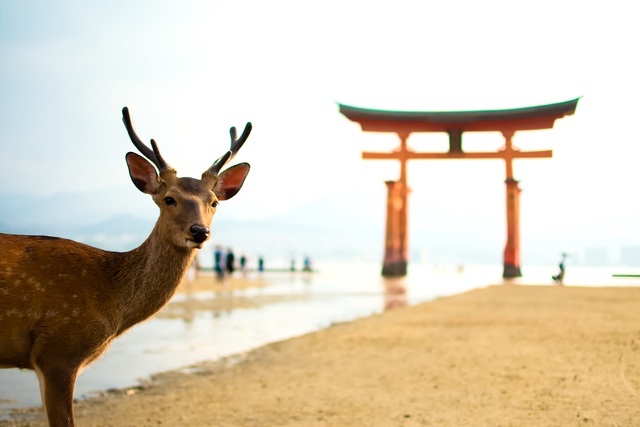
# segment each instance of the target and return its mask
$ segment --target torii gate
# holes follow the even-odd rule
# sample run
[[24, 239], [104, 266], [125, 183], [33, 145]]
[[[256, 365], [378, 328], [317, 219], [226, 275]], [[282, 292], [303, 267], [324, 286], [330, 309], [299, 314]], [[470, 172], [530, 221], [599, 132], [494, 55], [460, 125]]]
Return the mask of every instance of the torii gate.
[[[554, 126], [555, 120], [574, 113], [579, 98], [554, 104], [502, 110], [421, 112], [415, 111], [397, 111], [366, 109], [338, 103], [340, 113], [352, 121], [359, 123], [363, 131], [396, 133], [400, 140], [400, 147], [388, 153], [362, 152], [363, 159], [391, 159], [400, 161], [400, 180], [386, 182], [388, 188], [385, 253], [382, 272], [382, 276], [405, 276], [407, 271], [408, 253], [407, 197], [408, 192], [406, 163], [411, 159], [505, 159], [506, 170], [507, 241], [504, 252], [504, 264], [503, 277], [508, 278], [520, 277], [519, 194], [518, 180], [514, 180], [512, 162], [518, 158], [552, 158], [552, 150], [532, 151], [521, 151], [511, 145], [515, 131], [549, 129]], [[505, 139], [505, 147], [495, 152], [466, 152], [462, 150], [462, 132], [479, 132], [496, 131], [501, 132]], [[416, 152], [407, 148], [407, 140], [412, 132], [446, 132], [449, 136], [449, 152]]]

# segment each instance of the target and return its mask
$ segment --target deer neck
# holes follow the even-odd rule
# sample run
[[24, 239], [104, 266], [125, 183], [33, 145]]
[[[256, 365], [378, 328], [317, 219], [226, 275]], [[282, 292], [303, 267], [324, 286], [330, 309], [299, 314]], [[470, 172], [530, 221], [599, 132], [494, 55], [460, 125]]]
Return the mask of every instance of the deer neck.
[[122, 331], [151, 316], [163, 307], [173, 295], [177, 287], [181, 283], [192, 260], [195, 255], [195, 249], [183, 248], [178, 247], [168, 242], [160, 236], [157, 223], [147, 240], [137, 248], [127, 253], [123, 253], [116, 281], [122, 287], [117, 303], [122, 314]]

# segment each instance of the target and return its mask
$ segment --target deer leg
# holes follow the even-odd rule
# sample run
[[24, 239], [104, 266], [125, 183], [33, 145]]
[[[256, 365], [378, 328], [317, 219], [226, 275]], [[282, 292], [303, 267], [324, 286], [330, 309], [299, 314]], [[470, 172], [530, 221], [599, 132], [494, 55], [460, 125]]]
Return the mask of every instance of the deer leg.
[[45, 362], [36, 363], [34, 367], [40, 381], [40, 385], [43, 402], [43, 406], [46, 412], [50, 427], [71, 427], [75, 426], [73, 410], [73, 396], [78, 367], [66, 365], [64, 361], [55, 360], [55, 361], [48, 360]]
[[42, 372], [38, 366], [34, 366], [34, 369], [37, 375], [38, 380], [39, 384], [39, 388], [41, 396], [41, 400], [43, 409], [46, 413], [45, 392], [45, 383], [44, 376]]

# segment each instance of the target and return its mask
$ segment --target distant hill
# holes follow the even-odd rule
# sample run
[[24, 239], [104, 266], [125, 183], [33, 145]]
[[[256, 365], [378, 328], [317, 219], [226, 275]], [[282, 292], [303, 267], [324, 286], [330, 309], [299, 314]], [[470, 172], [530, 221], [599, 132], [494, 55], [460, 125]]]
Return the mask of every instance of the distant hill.
[[[317, 200], [299, 207], [287, 213], [266, 219], [238, 221], [226, 214], [230, 214], [223, 205], [215, 218], [210, 246], [218, 244], [255, 255], [260, 254], [287, 259], [293, 256], [309, 255], [316, 259], [350, 259], [380, 260], [383, 252], [385, 215], [385, 200], [373, 200], [370, 194], [354, 191], [334, 195], [328, 200]], [[21, 234], [43, 234], [69, 238], [109, 250], [129, 250], [145, 240], [156, 221], [157, 208], [134, 190], [111, 189], [93, 193], [64, 194], [42, 198], [12, 194], [0, 194], [0, 231]], [[483, 239], [465, 242], [453, 234], [432, 224], [413, 221], [411, 240], [415, 248], [413, 257], [423, 257], [434, 252], [442, 259], [458, 260], [463, 253], [469, 256], [471, 262], [497, 262], [499, 253], [483, 248]]]
[[[385, 201], [383, 197], [353, 190], [333, 195], [330, 199], [320, 199], [300, 206], [284, 214], [262, 219], [238, 220], [233, 217], [233, 205], [222, 205], [214, 220], [212, 236], [208, 247], [203, 250], [202, 256], [208, 259], [214, 246], [219, 244], [254, 257], [261, 255], [286, 261], [293, 257], [311, 256], [314, 260], [329, 259], [379, 261], [383, 254], [385, 215]], [[0, 232], [51, 235], [73, 239], [108, 250], [122, 251], [134, 248], [146, 239], [157, 219], [157, 207], [134, 189], [114, 189], [88, 193], [64, 194], [48, 197], [25, 196], [16, 194], [0, 194]], [[444, 201], [438, 201], [437, 205], [415, 204], [409, 212], [411, 259], [435, 263], [498, 264], [502, 262], [502, 253], [505, 241], [505, 218], [492, 206], [469, 205], [468, 209], [453, 209]], [[566, 249], [574, 254], [572, 262], [581, 263], [581, 255], [589, 246], [609, 248], [606, 244], [611, 242], [589, 244], [583, 232], [569, 230], [562, 236], [555, 236], [545, 229], [529, 226], [522, 229], [522, 245], [523, 263], [555, 265], [560, 252]]]
[[120, 215], [130, 215], [145, 218], [155, 218], [158, 209], [145, 197], [141, 197], [140, 193], [134, 188], [111, 188], [91, 192], [69, 193], [62, 193], [52, 196], [41, 197], [16, 193], [0, 193], [0, 222], [8, 227], [17, 228], [27, 228], [31, 227], [49, 229], [68, 226], [76, 227], [86, 225], [93, 225]]

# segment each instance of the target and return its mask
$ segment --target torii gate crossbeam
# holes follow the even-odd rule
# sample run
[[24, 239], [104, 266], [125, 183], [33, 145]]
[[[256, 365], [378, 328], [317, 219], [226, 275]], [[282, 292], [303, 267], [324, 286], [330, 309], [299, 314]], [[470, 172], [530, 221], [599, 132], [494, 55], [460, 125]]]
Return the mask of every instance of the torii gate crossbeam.
[[[516, 131], [552, 128], [556, 119], [574, 114], [578, 98], [560, 103], [506, 110], [431, 112], [372, 110], [339, 104], [340, 112], [349, 119], [360, 124], [362, 131], [397, 133], [401, 143], [397, 149], [387, 153], [373, 152], [362, 152], [363, 159], [400, 161], [400, 178], [396, 181], [387, 181], [388, 192], [385, 253], [382, 272], [384, 276], [406, 276], [408, 261], [408, 185], [406, 164], [408, 160], [423, 159], [504, 159], [506, 168], [507, 241], [505, 248], [503, 278], [520, 277], [519, 197], [520, 189], [513, 175], [513, 160], [524, 158], [552, 158], [552, 150], [530, 151], [521, 151], [512, 146], [512, 140]], [[462, 134], [469, 131], [500, 131], [505, 139], [505, 147], [495, 152], [464, 152], [462, 148]], [[449, 136], [449, 152], [416, 152], [408, 149], [406, 141], [413, 132], [446, 132]]]

